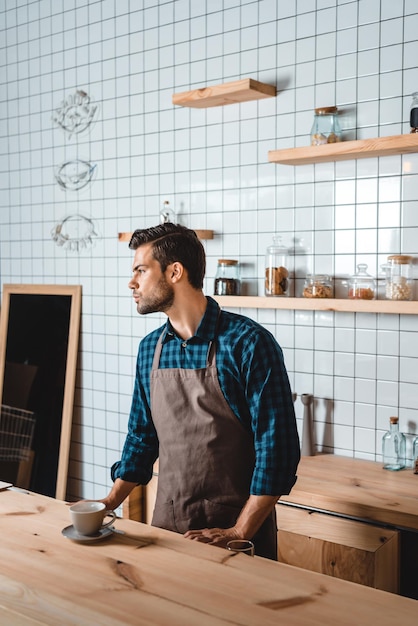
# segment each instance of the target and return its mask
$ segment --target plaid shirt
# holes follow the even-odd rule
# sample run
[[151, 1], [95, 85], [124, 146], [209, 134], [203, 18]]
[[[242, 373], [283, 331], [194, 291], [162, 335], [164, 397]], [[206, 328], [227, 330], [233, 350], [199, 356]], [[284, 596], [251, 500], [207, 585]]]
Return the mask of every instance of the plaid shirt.
[[158, 440], [151, 416], [150, 401], [150, 374], [155, 348], [160, 334], [164, 330], [163, 344], [159, 368], [205, 369], [209, 343], [216, 338], [216, 363], [220, 386], [227, 402], [236, 416], [253, 435], [256, 458], [251, 487], [251, 495], [283, 495], [289, 493], [296, 480], [296, 470], [300, 457], [300, 450], [292, 396], [281, 348], [268, 330], [249, 318], [226, 311], [220, 313], [219, 324], [216, 331], [219, 307], [215, 300], [208, 297], [208, 306], [195, 335], [185, 341], [176, 335], [169, 321], [163, 326], [147, 335], [139, 344], [135, 384], [128, 427], [128, 433], [120, 460], [112, 466], [112, 479], [119, 478], [140, 484], [146, 484], [152, 476], [152, 466], [158, 455]]

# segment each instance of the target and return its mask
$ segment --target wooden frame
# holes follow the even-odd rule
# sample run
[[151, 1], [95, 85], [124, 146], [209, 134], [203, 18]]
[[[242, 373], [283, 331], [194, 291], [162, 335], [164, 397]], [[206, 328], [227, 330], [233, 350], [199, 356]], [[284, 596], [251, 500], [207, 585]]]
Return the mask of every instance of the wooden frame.
[[6, 354], [9, 324], [10, 302], [13, 295], [54, 296], [70, 296], [71, 300], [69, 313], [68, 340], [65, 365], [65, 378], [63, 396], [61, 428], [59, 438], [59, 450], [56, 482], [55, 497], [62, 500], [66, 498], [66, 491], [73, 411], [80, 324], [81, 306], [81, 285], [46, 285], [4, 284], [3, 289], [3, 296], [0, 321], [0, 399], [3, 399], [3, 389], [6, 361]]

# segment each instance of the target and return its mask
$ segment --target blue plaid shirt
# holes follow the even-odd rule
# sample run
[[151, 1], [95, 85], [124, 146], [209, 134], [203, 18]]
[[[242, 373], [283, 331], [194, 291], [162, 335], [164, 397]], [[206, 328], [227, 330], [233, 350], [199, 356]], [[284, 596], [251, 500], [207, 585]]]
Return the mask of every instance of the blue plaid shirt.
[[195, 335], [185, 341], [177, 336], [169, 320], [165, 325], [146, 336], [140, 343], [137, 360], [136, 377], [127, 435], [121, 459], [112, 466], [112, 477], [144, 485], [151, 479], [153, 463], [158, 456], [158, 440], [151, 416], [150, 401], [150, 374], [155, 348], [159, 337], [164, 328], [163, 344], [159, 368], [205, 369], [209, 343], [216, 338], [216, 362], [220, 386], [227, 402], [236, 416], [253, 435], [256, 458], [251, 487], [251, 495], [283, 495], [289, 493], [296, 480], [296, 471], [300, 456], [300, 449], [292, 396], [281, 348], [268, 330], [249, 318], [226, 311], [221, 311], [218, 328], [215, 334], [219, 311], [219, 307], [215, 300], [208, 297], [208, 306]]

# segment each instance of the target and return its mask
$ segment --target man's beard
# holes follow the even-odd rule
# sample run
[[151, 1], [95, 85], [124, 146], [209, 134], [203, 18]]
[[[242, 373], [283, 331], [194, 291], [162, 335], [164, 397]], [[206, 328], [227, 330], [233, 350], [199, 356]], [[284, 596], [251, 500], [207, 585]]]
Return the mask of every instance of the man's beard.
[[137, 304], [137, 310], [139, 314], [144, 315], [157, 312], [165, 312], [172, 306], [174, 299], [174, 290], [167, 282], [164, 275], [160, 280], [155, 289], [153, 294], [147, 297], [141, 297]]

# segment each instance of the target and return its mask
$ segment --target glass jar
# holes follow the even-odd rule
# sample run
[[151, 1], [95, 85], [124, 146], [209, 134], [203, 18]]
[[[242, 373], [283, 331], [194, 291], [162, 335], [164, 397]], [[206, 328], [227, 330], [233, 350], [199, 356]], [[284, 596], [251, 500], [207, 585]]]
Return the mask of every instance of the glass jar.
[[332, 281], [329, 275], [321, 274], [308, 274], [305, 280], [303, 293], [303, 297], [308, 298], [333, 298], [333, 288]]
[[224, 296], [225, 295], [240, 295], [240, 284], [238, 264], [238, 260], [224, 259], [219, 259], [214, 283], [214, 295]]
[[385, 291], [386, 299], [391, 300], [412, 300], [413, 285], [412, 274], [412, 257], [407, 255], [392, 255], [387, 258], [387, 263], [385, 267], [386, 275], [386, 282]]
[[313, 125], [311, 131], [311, 145], [321, 145], [323, 144], [340, 142], [342, 139], [342, 135], [338, 117], [338, 109], [335, 105], [331, 107], [326, 107], [316, 108]]
[[413, 463], [414, 473], [418, 475], [418, 436], [414, 438], [413, 443]]
[[348, 299], [357, 299], [372, 300], [376, 298], [376, 283], [370, 274], [367, 273], [367, 264], [361, 263], [357, 265], [357, 273], [351, 276], [348, 282]]
[[412, 101], [410, 111], [410, 119], [411, 133], [418, 133], [418, 92], [414, 92], [412, 95]]
[[288, 296], [289, 292], [288, 248], [282, 245], [282, 239], [280, 235], [273, 236], [273, 244], [268, 247], [266, 251], [265, 264], [265, 296]]
[[382, 440], [383, 468], [393, 471], [402, 470], [406, 465], [406, 437], [399, 429], [398, 417], [390, 417], [390, 430], [385, 433]]

